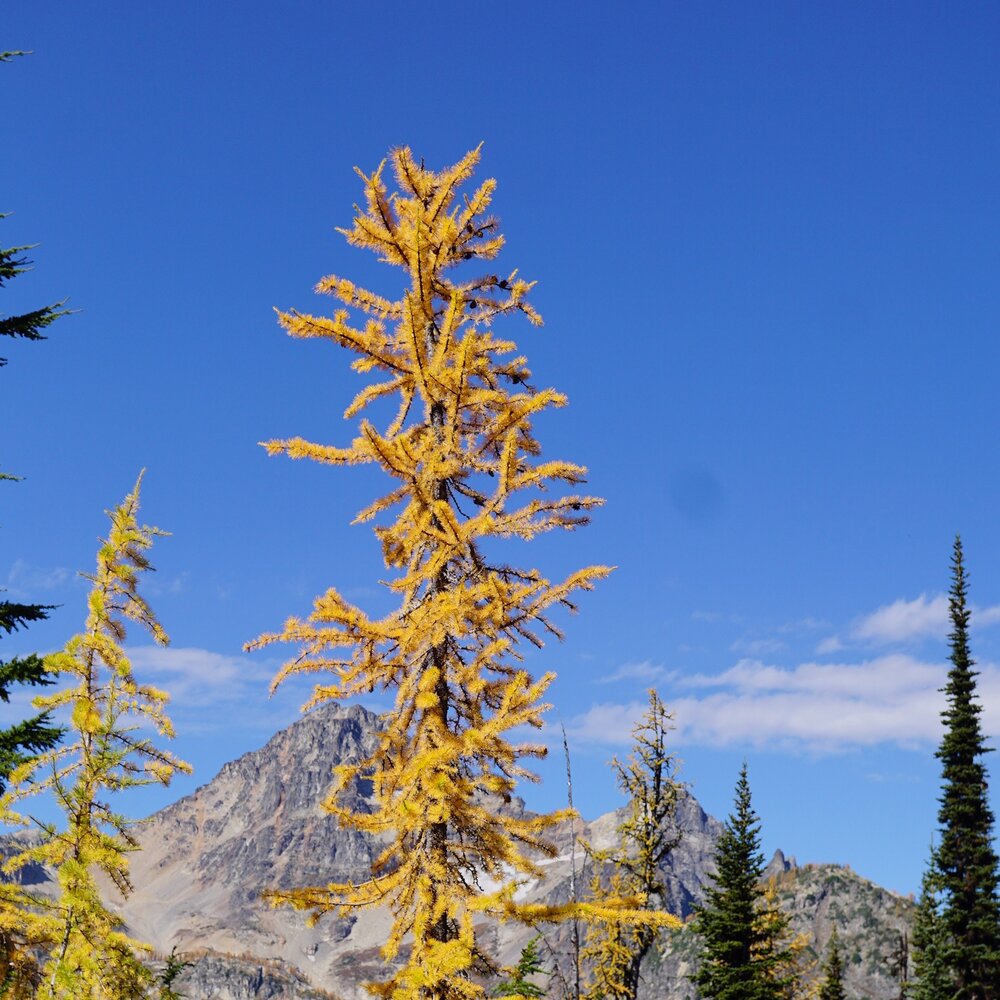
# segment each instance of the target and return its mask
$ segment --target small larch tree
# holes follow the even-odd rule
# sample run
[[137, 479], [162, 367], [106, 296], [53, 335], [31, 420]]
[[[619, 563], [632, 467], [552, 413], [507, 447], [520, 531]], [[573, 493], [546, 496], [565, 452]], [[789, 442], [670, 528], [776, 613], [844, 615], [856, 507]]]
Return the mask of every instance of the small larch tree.
[[[558, 490], [584, 483], [585, 468], [560, 460], [542, 461], [531, 423], [544, 410], [567, 404], [555, 389], [534, 387], [526, 361], [511, 341], [494, 335], [496, 321], [520, 315], [536, 326], [542, 321], [527, 299], [531, 286], [518, 273], [471, 272], [498, 256], [504, 241], [489, 210], [496, 182], [488, 179], [469, 195], [461, 192], [479, 159], [478, 148], [439, 173], [428, 169], [404, 147], [390, 154], [397, 188], [389, 193], [383, 165], [362, 179], [366, 197], [345, 237], [400, 271], [405, 283], [397, 298], [385, 299], [338, 276], [325, 277], [316, 288], [343, 303], [331, 318], [283, 311], [279, 322], [294, 337], [324, 339], [355, 352], [354, 370], [375, 377], [345, 410], [349, 420], [377, 400], [397, 399], [397, 413], [382, 430], [364, 419], [351, 445], [339, 447], [292, 438], [267, 442], [267, 452], [339, 466], [374, 463], [393, 481], [392, 489], [358, 514], [356, 523], [396, 514], [375, 528], [398, 606], [382, 618], [371, 617], [332, 588], [316, 599], [312, 614], [248, 645], [297, 642], [302, 650], [277, 674], [275, 685], [292, 676], [328, 672], [305, 707], [380, 690], [394, 692], [395, 703], [371, 758], [338, 768], [336, 786], [324, 805], [343, 825], [390, 838], [367, 881], [271, 893], [270, 900], [321, 914], [369, 904], [388, 905], [394, 921], [383, 954], [392, 960], [407, 936], [412, 943], [404, 966], [386, 981], [368, 986], [377, 995], [396, 998], [463, 998], [483, 995], [470, 970], [496, 968], [477, 943], [472, 922], [479, 914], [532, 922], [572, 911], [517, 903], [517, 880], [541, 875], [531, 852], [553, 853], [544, 833], [567, 814], [518, 817], [496, 809], [511, 798], [518, 779], [534, 779], [524, 760], [543, 756], [543, 746], [515, 741], [514, 731], [540, 727], [550, 672], [535, 680], [521, 665], [520, 642], [540, 647], [545, 636], [561, 636], [550, 611], [573, 608], [573, 592], [590, 589], [610, 569], [594, 565], [553, 583], [536, 569], [513, 566], [499, 555], [503, 538], [530, 540], [544, 531], [580, 528], [600, 499]], [[340, 793], [362, 775], [373, 783], [374, 809], [360, 815], [341, 805]]]
[[996, 1000], [1000, 995], [1000, 869], [993, 843], [993, 815], [989, 805], [987, 773], [983, 759], [987, 751], [980, 722], [981, 710], [969, 642], [968, 628], [971, 613], [967, 603], [968, 589], [961, 539], [956, 536], [952, 557], [952, 583], [949, 601], [951, 666], [944, 690], [948, 704], [942, 715], [945, 731], [936, 755], [942, 761], [942, 789], [939, 812], [940, 840], [935, 854], [938, 886], [941, 893], [940, 940], [957, 1000]]
[[174, 733], [165, 711], [167, 694], [136, 679], [124, 648], [127, 621], [134, 621], [150, 632], [157, 643], [167, 644], [167, 636], [138, 589], [139, 577], [151, 567], [145, 553], [159, 531], [137, 522], [141, 476], [133, 491], [110, 513], [111, 527], [98, 552], [96, 572], [92, 576], [85, 630], [71, 638], [62, 651], [45, 658], [46, 669], [69, 684], [35, 700], [39, 708], [69, 711], [68, 737], [64, 744], [30, 759], [13, 772], [9, 792], [0, 799], [0, 822], [28, 824], [19, 802], [40, 792], [51, 791], [66, 817], [65, 829], [37, 821], [43, 840], [5, 863], [6, 871], [15, 872], [33, 860], [54, 868], [60, 895], [53, 906], [27, 896], [6, 900], [8, 904], [22, 903], [20, 919], [37, 941], [44, 941], [49, 954], [37, 995], [40, 1000], [123, 1000], [145, 996], [151, 977], [136, 955], [143, 947], [123, 933], [118, 916], [104, 904], [94, 874], [102, 871], [125, 896], [131, 891], [127, 857], [137, 846], [128, 821], [113, 808], [109, 797], [128, 788], [154, 783], [168, 784], [177, 771], [190, 772], [190, 766], [153, 744], [149, 728], [168, 738]]
[[[619, 788], [627, 798], [625, 817], [617, 828], [618, 846], [608, 850], [587, 849], [595, 870], [590, 888], [594, 897], [605, 894], [632, 899], [649, 910], [664, 910], [666, 888], [662, 865], [681, 838], [674, 816], [681, 786], [677, 778], [677, 762], [667, 745], [672, 719], [655, 689], [649, 690], [649, 707], [633, 729], [633, 748], [625, 763], [614, 757], [611, 762]], [[608, 925], [590, 924], [583, 953], [591, 968], [586, 1000], [634, 1000], [638, 994], [641, 963], [654, 944], [661, 927], [650, 923], [621, 922]]]

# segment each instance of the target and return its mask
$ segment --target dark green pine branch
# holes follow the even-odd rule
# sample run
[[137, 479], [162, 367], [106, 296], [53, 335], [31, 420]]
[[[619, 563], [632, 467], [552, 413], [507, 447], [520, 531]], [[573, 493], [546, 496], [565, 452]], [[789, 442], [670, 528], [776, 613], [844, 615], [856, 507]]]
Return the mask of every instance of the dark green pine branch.
[[[34, 340], [45, 339], [42, 331], [58, 318], [71, 312], [63, 308], [65, 300], [26, 313], [0, 318], [0, 336], [6, 336]], [[22, 252], [32, 248], [27, 245], [0, 249], [0, 287], [13, 278], [29, 269], [31, 262]], [[6, 359], [0, 357], [0, 366], [6, 364]], [[6, 218], [6, 214], [0, 214], [0, 219]]]

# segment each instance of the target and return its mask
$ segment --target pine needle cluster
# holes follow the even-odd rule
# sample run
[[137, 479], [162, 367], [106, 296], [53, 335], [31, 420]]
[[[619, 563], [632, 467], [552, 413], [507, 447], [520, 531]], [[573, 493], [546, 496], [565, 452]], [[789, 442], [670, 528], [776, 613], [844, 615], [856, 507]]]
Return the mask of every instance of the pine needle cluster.
[[[369, 904], [386, 903], [394, 918], [384, 955], [393, 958], [407, 937], [412, 943], [404, 968], [371, 990], [384, 997], [463, 998], [482, 995], [468, 971], [493, 967], [477, 945], [473, 922], [480, 914], [532, 922], [561, 915], [560, 908], [523, 905], [514, 898], [518, 881], [541, 874], [533, 857], [553, 854], [545, 834], [564, 814], [520, 818], [496, 809], [511, 798], [518, 780], [535, 778], [523, 761], [544, 756], [544, 746], [514, 740], [515, 731], [539, 727], [551, 673], [534, 680], [522, 666], [517, 644], [562, 635], [549, 613], [558, 608], [574, 610], [573, 593], [589, 589], [610, 570], [594, 565], [553, 583], [534, 568], [518, 568], [492, 556], [497, 539], [532, 539], [544, 531], [579, 528], [602, 500], [582, 494], [560, 495], [550, 488], [582, 485], [586, 469], [566, 461], [542, 461], [531, 423], [544, 410], [565, 405], [566, 397], [553, 389], [533, 387], [526, 359], [493, 331], [498, 319], [519, 315], [536, 325], [542, 320], [526, 298], [533, 285], [512, 272], [462, 276], [476, 264], [494, 260], [505, 242], [489, 209], [496, 184], [488, 179], [470, 194], [461, 193], [480, 157], [478, 148], [439, 173], [428, 169], [404, 147], [390, 154], [397, 189], [389, 193], [383, 164], [369, 176], [358, 170], [366, 192], [346, 239], [401, 270], [406, 284], [398, 299], [387, 299], [334, 275], [316, 286], [342, 303], [331, 318], [282, 311], [279, 322], [293, 337], [326, 339], [357, 354], [353, 369], [374, 378], [345, 410], [351, 420], [375, 401], [396, 398], [396, 414], [381, 431], [365, 418], [353, 443], [343, 448], [295, 438], [266, 442], [267, 452], [339, 466], [374, 463], [394, 481], [394, 487], [358, 514], [356, 524], [396, 512], [394, 520], [374, 528], [399, 606], [383, 618], [372, 618], [332, 588], [316, 599], [312, 613], [249, 645], [295, 642], [302, 648], [274, 680], [323, 671], [333, 679], [317, 684], [308, 706], [383, 689], [395, 693], [395, 708], [370, 759], [338, 768], [336, 788], [323, 805], [344, 825], [389, 838], [369, 881], [271, 893], [271, 901], [321, 913]], [[363, 776], [373, 784], [375, 809], [360, 815], [341, 805], [339, 793]]]

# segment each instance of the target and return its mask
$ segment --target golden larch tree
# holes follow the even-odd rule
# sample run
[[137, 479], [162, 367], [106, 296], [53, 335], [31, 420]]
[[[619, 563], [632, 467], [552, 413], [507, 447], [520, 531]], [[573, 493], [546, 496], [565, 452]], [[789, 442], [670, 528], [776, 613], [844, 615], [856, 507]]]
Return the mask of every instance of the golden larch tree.
[[13, 772], [7, 794], [0, 801], [0, 822], [27, 824], [30, 820], [15, 809], [24, 798], [50, 790], [66, 817], [65, 830], [41, 822], [42, 841], [4, 863], [6, 872], [15, 872], [34, 860], [55, 869], [60, 895], [53, 905], [13, 889], [0, 899], [0, 919], [17, 919], [31, 942], [49, 952], [36, 996], [42, 1000], [117, 1000], [145, 997], [150, 975], [136, 955], [146, 948], [123, 933], [118, 916], [104, 904], [95, 875], [102, 872], [124, 896], [131, 892], [127, 855], [138, 847], [129, 822], [112, 807], [109, 796], [129, 788], [154, 783], [168, 784], [176, 772], [190, 772], [190, 766], [155, 745], [147, 732], [150, 728], [167, 738], [174, 733], [165, 711], [168, 695], [137, 680], [124, 647], [127, 620], [136, 622], [149, 631], [157, 643], [166, 644], [168, 637], [137, 588], [140, 574], [151, 568], [145, 553], [160, 531], [137, 522], [141, 474], [133, 490], [118, 507], [109, 513], [112, 528], [98, 551], [96, 572], [92, 575], [85, 630], [71, 638], [62, 651], [44, 658], [47, 671], [69, 682], [63, 689], [34, 699], [37, 708], [68, 711], [68, 736], [62, 745], [38, 755]]
[[[545, 531], [583, 526], [599, 498], [550, 492], [550, 486], [574, 488], [584, 481], [585, 468], [565, 461], [542, 461], [531, 421], [543, 410], [567, 403], [562, 393], [532, 386], [525, 358], [493, 332], [496, 320], [519, 313], [537, 326], [542, 320], [526, 299], [532, 285], [514, 273], [466, 275], [476, 263], [494, 260], [505, 242], [488, 208], [496, 185], [490, 178], [467, 196], [461, 190], [479, 159], [478, 148], [439, 173], [428, 169], [403, 147], [390, 155], [397, 188], [390, 194], [382, 165], [369, 176], [359, 170], [367, 202], [357, 210], [347, 241], [402, 269], [406, 282], [398, 298], [386, 299], [337, 276], [325, 277], [316, 287], [342, 303], [331, 318], [281, 311], [280, 324], [295, 338], [323, 338], [357, 353], [354, 370], [373, 377], [345, 411], [350, 420], [375, 401], [395, 396], [399, 408], [382, 431], [365, 418], [348, 448], [291, 439], [266, 442], [267, 452], [334, 465], [377, 464], [394, 482], [392, 489], [358, 514], [355, 524], [395, 511], [395, 520], [375, 527], [398, 606], [382, 618], [371, 617], [332, 588], [316, 599], [309, 618], [290, 618], [281, 632], [264, 635], [247, 648], [288, 641], [302, 647], [275, 678], [274, 687], [289, 677], [322, 672], [333, 676], [317, 684], [306, 707], [384, 689], [396, 695], [374, 754], [357, 764], [338, 767], [334, 789], [323, 804], [343, 825], [390, 838], [366, 882], [273, 892], [270, 900], [320, 914], [371, 904], [387, 904], [395, 920], [383, 954], [392, 960], [407, 937], [412, 942], [405, 965], [386, 981], [368, 986], [379, 997], [445, 999], [483, 995], [469, 972], [496, 968], [477, 946], [472, 922], [477, 914], [535, 922], [569, 910], [515, 902], [517, 880], [541, 875], [532, 854], [552, 855], [545, 834], [566, 812], [521, 819], [496, 808], [511, 799], [518, 779], [536, 780], [523, 761], [545, 755], [540, 744], [516, 742], [515, 730], [542, 726], [543, 696], [554, 675], [533, 678], [521, 665], [520, 642], [542, 647], [544, 635], [561, 635], [548, 613], [559, 606], [573, 610], [573, 592], [590, 589], [610, 569], [594, 565], [553, 583], [534, 568], [520, 569], [497, 558], [495, 539], [531, 539]], [[373, 782], [374, 811], [360, 815], [341, 805], [341, 792], [363, 776]]]

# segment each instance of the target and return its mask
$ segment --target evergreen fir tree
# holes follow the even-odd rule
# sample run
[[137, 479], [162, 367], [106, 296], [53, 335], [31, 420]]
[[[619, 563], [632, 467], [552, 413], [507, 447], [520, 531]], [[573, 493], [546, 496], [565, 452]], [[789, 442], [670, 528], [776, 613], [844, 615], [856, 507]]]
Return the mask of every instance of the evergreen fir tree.
[[818, 1000], [846, 1000], [846, 994], [843, 983], [843, 966], [836, 929], [834, 929], [829, 941], [826, 958], [822, 970], [822, 979], [819, 989]]
[[946, 950], [940, 913], [940, 874], [937, 868], [936, 852], [932, 849], [929, 863], [922, 878], [921, 889], [913, 930], [914, 978], [909, 987], [908, 996], [913, 1000], [951, 1000], [954, 994], [950, 973], [946, 961]]
[[[672, 849], [678, 845], [681, 836], [673, 821], [680, 787], [675, 757], [667, 750], [667, 737], [673, 722], [656, 690], [650, 689], [649, 708], [633, 729], [633, 749], [626, 762], [611, 760], [619, 788], [628, 798], [625, 817], [617, 829], [619, 845], [615, 850], [587, 850], [595, 866], [591, 889], [594, 898], [607, 893], [614, 897], [631, 898], [650, 910], [663, 910], [665, 889], [661, 866]], [[655, 943], [661, 927], [628, 922], [609, 925], [591, 924], [588, 928], [583, 956], [591, 963], [590, 981], [586, 994], [587, 1000], [635, 1000], [638, 993], [641, 963]], [[610, 876], [601, 879], [606, 869]]]
[[[351, 420], [370, 404], [395, 398], [399, 409], [381, 430], [365, 419], [350, 447], [336, 447], [295, 438], [267, 442], [268, 452], [338, 466], [374, 463], [393, 481], [391, 490], [362, 511], [355, 520], [366, 523], [395, 510], [395, 520], [375, 527], [397, 607], [382, 617], [371, 617], [332, 588], [316, 599], [310, 617], [289, 619], [282, 630], [250, 644], [293, 642], [302, 647], [275, 679], [326, 672], [307, 707], [385, 689], [395, 694], [395, 704], [372, 757], [337, 769], [337, 784], [323, 806], [345, 826], [388, 838], [368, 880], [272, 892], [269, 899], [320, 914], [376, 904], [389, 907], [394, 922], [382, 952], [391, 960], [407, 937], [412, 942], [404, 966], [369, 991], [394, 1000], [470, 1000], [484, 992], [469, 976], [483, 956], [472, 925], [477, 915], [534, 922], [577, 914], [618, 919], [618, 909], [602, 901], [547, 907], [517, 901], [518, 881], [541, 876], [537, 855], [555, 853], [545, 835], [567, 812], [524, 818], [497, 810], [494, 803], [511, 800], [517, 781], [534, 777], [523, 761], [545, 755], [545, 748], [514, 736], [519, 727], [539, 728], [552, 673], [535, 680], [522, 666], [521, 641], [540, 647], [546, 635], [561, 637], [552, 609], [576, 610], [572, 599], [611, 571], [594, 565], [553, 583], [535, 569], [517, 568], [499, 555], [505, 539], [529, 540], [546, 531], [578, 528], [602, 500], [570, 492], [585, 481], [585, 468], [560, 460], [542, 461], [532, 424], [541, 412], [568, 402], [557, 390], [534, 388], [526, 361], [493, 327], [520, 315], [536, 325], [542, 321], [527, 299], [533, 285], [516, 274], [478, 270], [497, 256], [505, 242], [489, 209], [496, 183], [490, 178], [469, 194], [461, 192], [479, 159], [478, 148], [441, 172], [428, 169], [404, 147], [391, 153], [396, 189], [390, 193], [382, 166], [363, 178], [366, 204], [357, 208], [346, 239], [400, 269], [401, 289], [392, 301], [332, 275], [316, 286], [342, 303], [331, 318], [280, 312], [279, 321], [292, 337], [324, 339], [358, 354], [352, 367], [379, 380], [362, 389], [344, 414]], [[359, 814], [342, 797], [362, 776], [373, 784], [375, 807]]]
[[701, 966], [694, 978], [700, 996], [706, 1000], [785, 1000], [795, 982], [789, 971], [794, 963], [793, 951], [786, 945], [788, 920], [768, 899], [761, 881], [764, 869], [764, 858], [760, 848], [760, 821], [753, 809], [745, 762], [736, 785], [734, 812], [729, 816], [714, 853], [715, 883], [707, 888], [705, 903], [696, 911], [695, 928], [702, 941]]
[[953, 550], [950, 601], [950, 669], [944, 690], [948, 704], [942, 715], [945, 731], [936, 755], [942, 761], [942, 791], [939, 810], [940, 842], [935, 856], [941, 894], [940, 933], [956, 1000], [996, 1000], [1000, 995], [1000, 870], [992, 839], [994, 818], [988, 802], [987, 772], [982, 759], [989, 748], [985, 745], [980, 723], [981, 707], [978, 700], [968, 634], [970, 610], [967, 604], [967, 581], [960, 538], [956, 537]]
[[192, 966], [192, 962], [186, 961], [177, 955], [175, 945], [166, 961], [165, 965], [157, 980], [157, 993], [156, 1000], [185, 1000], [185, 996], [174, 989], [174, 985], [185, 969]]
[[538, 952], [538, 943], [541, 938], [537, 935], [528, 941], [522, 949], [518, 963], [511, 971], [510, 976], [500, 983], [493, 992], [493, 996], [509, 998], [513, 1000], [529, 1000], [529, 998], [544, 998], [547, 992], [531, 978], [545, 974], [543, 964]]

